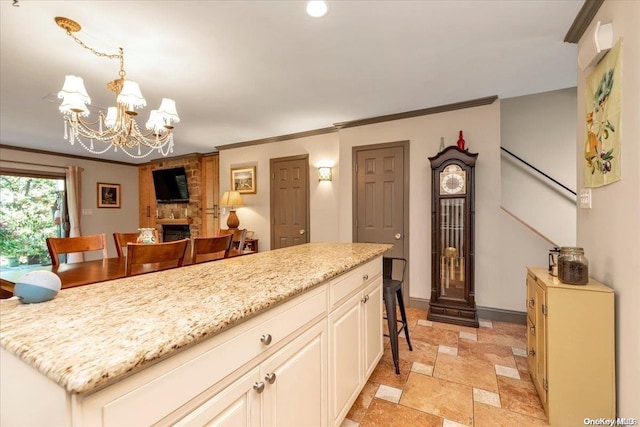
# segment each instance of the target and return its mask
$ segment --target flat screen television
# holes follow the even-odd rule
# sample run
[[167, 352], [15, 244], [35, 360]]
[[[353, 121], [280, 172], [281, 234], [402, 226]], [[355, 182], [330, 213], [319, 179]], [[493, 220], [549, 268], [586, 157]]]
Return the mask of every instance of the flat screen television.
[[176, 168], [152, 170], [152, 173], [157, 203], [189, 203], [189, 196], [186, 173], [184, 167], [176, 167]]

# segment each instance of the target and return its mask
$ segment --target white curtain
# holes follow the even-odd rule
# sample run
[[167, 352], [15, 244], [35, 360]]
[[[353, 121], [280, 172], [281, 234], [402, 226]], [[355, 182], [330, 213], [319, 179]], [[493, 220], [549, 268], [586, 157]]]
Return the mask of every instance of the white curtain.
[[[81, 218], [81, 175], [83, 171], [83, 168], [76, 166], [68, 166], [66, 169], [66, 179], [67, 197], [69, 221], [69, 237], [74, 237], [81, 236], [81, 226], [80, 222]], [[82, 251], [78, 253], [72, 253], [67, 255], [67, 262], [69, 263], [85, 261]]]

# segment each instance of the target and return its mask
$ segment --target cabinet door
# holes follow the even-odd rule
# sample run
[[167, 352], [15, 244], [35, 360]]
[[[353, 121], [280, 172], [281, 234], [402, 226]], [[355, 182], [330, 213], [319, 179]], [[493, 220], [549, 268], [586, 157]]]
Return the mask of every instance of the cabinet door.
[[148, 165], [139, 167], [139, 226], [142, 228], [155, 228], [155, 218], [156, 210], [155, 191], [153, 186], [152, 171], [152, 166]]
[[537, 380], [537, 359], [536, 336], [533, 331], [535, 331], [535, 326], [530, 317], [527, 317], [527, 353], [528, 369], [534, 384]]
[[219, 229], [219, 219], [218, 204], [220, 199], [219, 190], [219, 155], [213, 156], [205, 156], [202, 160], [202, 215], [202, 236], [216, 236]]
[[322, 321], [316, 325], [279, 351], [261, 365], [260, 376], [265, 385], [265, 390], [263, 394], [263, 422], [265, 426], [289, 426], [293, 427], [304, 426], [325, 426], [327, 415], [326, 397], [327, 389], [326, 381], [327, 376], [326, 355], [327, 342], [326, 323]]
[[383, 352], [382, 311], [382, 278], [380, 277], [365, 289], [364, 294], [366, 301], [363, 307], [363, 324], [364, 330], [363, 335], [364, 341], [363, 345], [364, 361], [364, 379], [368, 378], [375, 368]]
[[209, 400], [174, 425], [184, 427], [216, 426], [223, 427], [239, 427], [260, 426], [261, 395], [254, 389], [254, 385], [260, 381], [259, 368], [257, 367]]
[[536, 282], [535, 295], [536, 307], [535, 318], [536, 363], [535, 371], [536, 375], [534, 382], [537, 389], [543, 405], [546, 405], [547, 399], [547, 393], [544, 386], [545, 386], [547, 376], [546, 357], [546, 316], [543, 311], [546, 307], [546, 289]]
[[360, 391], [361, 380], [363, 376], [362, 365], [363, 356], [362, 351], [362, 292], [359, 292], [331, 313], [328, 318], [329, 336], [329, 400], [330, 425], [334, 425], [345, 416], [350, 404]]

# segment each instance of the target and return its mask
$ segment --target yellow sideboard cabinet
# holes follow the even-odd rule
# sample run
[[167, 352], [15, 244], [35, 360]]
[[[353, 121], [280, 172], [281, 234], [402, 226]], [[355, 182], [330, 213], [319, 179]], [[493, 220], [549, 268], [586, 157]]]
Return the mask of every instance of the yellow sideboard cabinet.
[[615, 418], [615, 339], [614, 316], [614, 293], [612, 289], [592, 279], [585, 285], [569, 285], [561, 283], [558, 278], [549, 274], [547, 268], [527, 267], [527, 339], [528, 367], [549, 422], [554, 427], [583, 425], [583, 419]]

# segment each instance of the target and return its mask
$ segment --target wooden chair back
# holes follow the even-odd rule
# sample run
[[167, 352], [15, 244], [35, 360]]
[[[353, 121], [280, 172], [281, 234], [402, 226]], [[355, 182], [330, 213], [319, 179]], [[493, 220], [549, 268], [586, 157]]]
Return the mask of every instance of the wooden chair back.
[[106, 236], [103, 232], [102, 234], [76, 237], [52, 238], [54, 237], [47, 238], [46, 241], [51, 260], [53, 266], [56, 266], [60, 264], [59, 255], [72, 253], [96, 251], [101, 250], [103, 258], [108, 258]]
[[133, 266], [137, 265], [161, 263], [165, 265], [155, 266], [153, 271], [156, 271], [176, 267], [180, 267], [184, 264], [184, 260], [189, 242], [189, 238], [180, 240], [163, 243], [152, 244], [136, 243], [127, 243], [126, 266], [126, 276], [132, 276]]
[[244, 250], [247, 229], [220, 229], [217, 234], [220, 236], [231, 234], [233, 235], [232, 243], [232, 247], [240, 250]]
[[[118, 257], [122, 257], [126, 255], [127, 243], [136, 243], [140, 232], [133, 232], [131, 233], [113, 233], [114, 240]], [[157, 242], [159, 242], [158, 230], [154, 230], [154, 236]]]
[[192, 256], [191, 258], [193, 263], [197, 263], [219, 259], [227, 258], [229, 256], [229, 252], [231, 248], [233, 236], [231, 233], [227, 235], [212, 237], [194, 237], [192, 243]]

